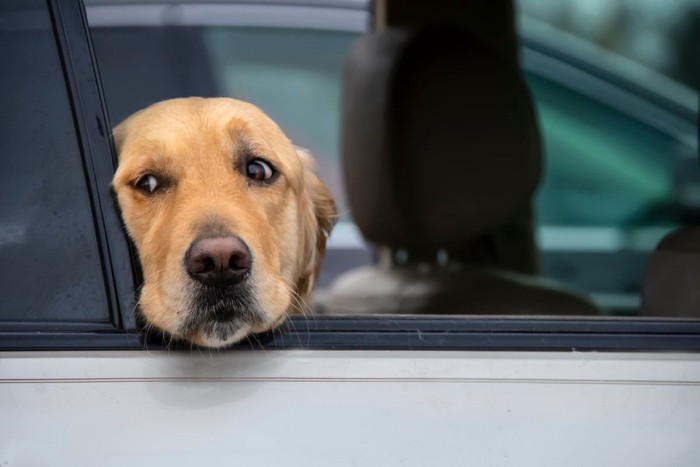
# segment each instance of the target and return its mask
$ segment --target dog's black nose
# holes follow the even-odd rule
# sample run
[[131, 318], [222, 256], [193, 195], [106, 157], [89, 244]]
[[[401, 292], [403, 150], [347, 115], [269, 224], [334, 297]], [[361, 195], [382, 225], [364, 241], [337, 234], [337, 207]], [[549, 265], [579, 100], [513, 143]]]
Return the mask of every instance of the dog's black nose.
[[251, 255], [247, 246], [239, 237], [230, 236], [228, 237], [205, 238], [194, 241], [185, 256], [185, 262], [188, 273], [196, 280], [207, 286], [221, 288], [241, 282], [247, 275], [251, 265]]

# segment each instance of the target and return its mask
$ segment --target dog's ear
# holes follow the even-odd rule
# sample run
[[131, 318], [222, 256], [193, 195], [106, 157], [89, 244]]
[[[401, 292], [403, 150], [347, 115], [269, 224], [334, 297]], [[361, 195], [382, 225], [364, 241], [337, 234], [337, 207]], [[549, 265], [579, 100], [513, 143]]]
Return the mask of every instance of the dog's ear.
[[308, 305], [315, 281], [318, 275], [326, 247], [326, 242], [337, 219], [336, 204], [329, 189], [323, 184], [314, 172], [314, 164], [311, 156], [305, 149], [296, 147], [296, 151], [301, 160], [304, 167], [304, 183], [302, 188], [300, 208], [300, 227], [304, 253], [300, 256], [303, 262], [300, 275], [296, 283], [297, 292], [304, 302]]
[[117, 157], [121, 152], [121, 151], [126, 134], [126, 128], [128, 124], [128, 118], [112, 129], [112, 138]]

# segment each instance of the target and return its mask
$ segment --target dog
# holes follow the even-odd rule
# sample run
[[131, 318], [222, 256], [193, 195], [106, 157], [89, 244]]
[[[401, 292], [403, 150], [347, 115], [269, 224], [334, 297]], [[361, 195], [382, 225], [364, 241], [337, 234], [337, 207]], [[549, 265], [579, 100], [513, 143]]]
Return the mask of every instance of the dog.
[[329, 190], [314, 173], [310, 155], [294, 146], [277, 125], [259, 109], [251, 104], [228, 98], [200, 98], [192, 97], [159, 102], [133, 114], [112, 130], [119, 163], [112, 184], [127, 233], [135, 244], [144, 277], [137, 308], [147, 326], [194, 345], [215, 348], [228, 346], [251, 334], [274, 329], [291, 314], [303, 313], [308, 309], [314, 283], [336, 215], [335, 202]]

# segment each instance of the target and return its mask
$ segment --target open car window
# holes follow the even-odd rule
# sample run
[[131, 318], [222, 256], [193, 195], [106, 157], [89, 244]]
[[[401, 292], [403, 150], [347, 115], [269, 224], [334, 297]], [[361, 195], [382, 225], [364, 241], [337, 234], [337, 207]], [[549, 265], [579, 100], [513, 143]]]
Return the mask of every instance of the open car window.
[[[652, 251], [665, 234], [684, 223], [678, 197], [684, 183], [677, 173], [695, 153], [692, 118], [683, 114], [680, 128], [657, 125], [637, 113], [633, 100], [644, 103], [649, 97], [631, 86], [616, 69], [600, 68], [596, 56], [583, 58], [577, 47], [564, 40], [566, 33], [551, 29], [533, 31], [533, 27], [523, 29], [523, 68], [537, 108], [544, 146], [545, 166], [535, 206], [541, 274], [591, 298], [606, 315], [638, 315], [644, 268]], [[256, 17], [244, 26], [246, 16], [231, 6], [231, 26], [206, 25], [206, 19], [174, 26], [142, 25], [123, 17], [112, 21], [96, 4], [88, 10], [93, 26], [92, 33], [103, 76], [108, 108], [116, 122], [152, 101], [184, 95], [226, 95], [253, 102], [275, 119], [296, 144], [309, 148], [317, 160], [322, 180], [330, 187], [339, 205], [340, 221], [331, 238], [319, 283], [319, 297], [342, 273], [375, 260], [377, 254], [354, 225], [342, 181], [339, 151], [340, 98], [344, 60], [362, 31], [336, 27], [333, 22], [318, 18], [313, 25], [256, 25]], [[598, 88], [586, 86], [586, 79], [603, 83]], [[674, 97], [667, 97], [667, 105], [675, 105]], [[168, 43], [184, 46], [169, 50]], [[122, 66], [127, 56], [132, 66]]]
[[[163, 17], [158, 3], [125, 2], [88, 1], [85, 17], [79, 2], [62, 0], [37, 6], [42, 12], [28, 34], [18, 33], [21, 23], [7, 20], [3, 32], [19, 52], [5, 50], [6, 60], [33, 77], [22, 81], [8, 75], [5, 100], [9, 107], [41, 77], [46, 77], [50, 115], [27, 106], [22, 112], [37, 112], [40, 118], [20, 117], [5, 126], [7, 150], [0, 175], [9, 178], [0, 205], [4, 230], [0, 252], [9, 277], [18, 261], [28, 268], [44, 268], [45, 262], [58, 265], [32, 281], [57, 285], [55, 292], [47, 287], [26, 301], [27, 276], [17, 275], [7, 296], [18, 302], [0, 316], [10, 336], [2, 341], [6, 348], [23, 348], [32, 329], [48, 329], [64, 347], [143, 347], [133, 313], [139, 285], [137, 258], [130, 254], [110, 193], [110, 179], [115, 166], [108, 128], [142, 107], [162, 99], [192, 95], [237, 97], [260, 105], [297, 143], [310, 149], [318, 161], [321, 176], [339, 201], [341, 217], [330, 242], [316, 294], [320, 309], [334, 282], [348, 271], [386, 259], [378, 248], [365, 241], [355, 224], [342, 181], [339, 144], [343, 66], [356, 40], [369, 29], [369, 4], [330, 9], [304, 18], [263, 15], [276, 7], [266, 4], [248, 18], [233, 4], [202, 12], [220, 12], [216, 20], [201, 16]], [[546, 164], [533, 207], [540, 278], [550, 278], [591, 300], [599, 309], [597, 316], [565, 319], [554, 313], [532, 313], [521, 317], [459, 316], [442, 317], [438, 306], [430, 316], [332, 316], [324, 314], [290, 320], [281, 330], [255, 338], [268, 348], [304, 347], [337, 348], [406, 348], [697, 349], [698, 327], [696, 321], [624, 320], [640, 315], [640, 295], [650, 254], [666, 233], [689, 224], [694, 208], [683, 196], [695, 181], [683, 178], [688, 161], [697, 156], [696, 132], [697, 100], [678, 104], [677, 94], [657, 87], [648, 89], [566, 47], [556, 30], [551, 37], [522, 30], [521, 66], [538, 113]], [[27, 61], [26, 47], [46, 50], [46, 61]], [[41, 140], [27, 123], [52, 125]], [[51, 176], [63, 170], [67, 181], [59, 187]], [[142, 7], [159, 14], [131, 16]], [[48, 146], [60, 146], [45, 163]], [[54, 346], [50, 338], [30, 346]], [[18, 5], [8, 2], [7, 19]], [[59, 268], [70, 260], [70, 275]], [[64, 234], [47, 234], [53, 228], [65, 230]], [[336, 19], [347, 12], [352, 21]], [[11, 146], [21, 146], [27, 159]], [[25, 231], [14, 225], [25, 221]]]

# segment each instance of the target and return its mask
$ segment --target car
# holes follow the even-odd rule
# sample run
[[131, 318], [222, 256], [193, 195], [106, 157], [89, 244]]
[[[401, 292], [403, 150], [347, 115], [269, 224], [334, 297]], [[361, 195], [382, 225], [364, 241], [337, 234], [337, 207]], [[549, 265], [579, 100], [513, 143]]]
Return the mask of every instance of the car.
[[698, 320], [625, 317], [443, 316], [322, 316], [292, 319], [278, 331], [257, 336], [230, 349], [213, 352], [150, 339], [134, 320], [134, 297], [140, 284], [139, 268], [123, 230], [109, 187], [116, 163], [100, 75], [106, 71], [92, 47], [85, 9], [81, 0], [6, 0], [0, 4], [0, 59], [5, 66], [0, 78], [0, 221], [0, 414], [0, 465], [232, 465], [431, 465], [441, 463], [532, 466], [548, 465], [695, 466], [700, 453], [694, 434], [700, 431], [700, 327]]
[[[536, 201], [541, 273], [589, 296], [608, 315], [633, 315], [639, 312], [639, 294], [648, 257], [659, 240], [672, 229], [690, 222], [699, 210], [698, 202], [685, 196], [696, 186], [696, 179], [685, 175], [697, 152], [695, 130], [697, 94], [679, 84], [534, 19], [521, 18], [522, 66], [538, 109], [546, 152], [544, 182]], [[333, 190], [343, 215], [330, 241], [319, 284], [318, 302], [322, 304], [324, 292], [342, 272], [377, 260], [373, 248], [364, 241], [349, 212], [340, 175], [339, 148], [340, 91], [343, 62], [356, 38], [370, 29], [369, 1], [219, 2], [215, 4], [193, 1], [141, 2], [118, 0], [87, 0], [87, 11], [105, 90], [108, 111], [114, 122], [157, 100], [181, 95], [230, 96], [252, 101], [269, 113], [298, 144], [310, 148], [318, 160], [322, 178]]]

